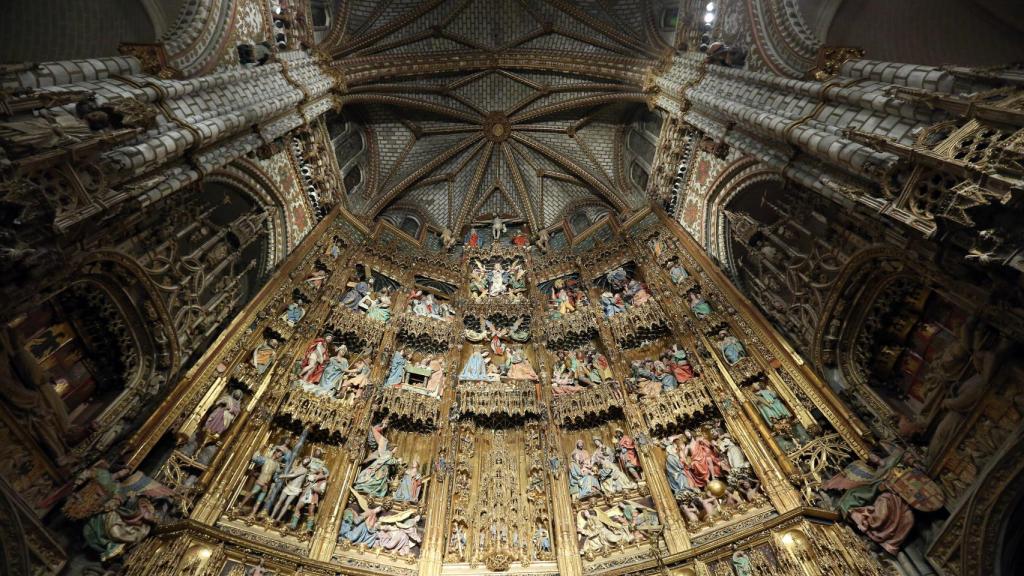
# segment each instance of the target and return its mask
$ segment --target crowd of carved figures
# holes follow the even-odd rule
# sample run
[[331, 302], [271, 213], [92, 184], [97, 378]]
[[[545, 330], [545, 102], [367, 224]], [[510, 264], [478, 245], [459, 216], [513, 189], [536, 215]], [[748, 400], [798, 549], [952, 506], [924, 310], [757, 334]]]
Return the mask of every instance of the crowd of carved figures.
[[[702, 576], [931, 574], [976, 574], [982, 558], [997, 555], [980, 536], [1014, 509], [1024, 404], [1021, 191], [1024, 145], [1019, 70], [889, 65], [853, 49], [824, 49], [813, 71], [788, 61], [807, 39], [787, 28], [793, 2], [683, 2], [675, 55], [655, 58], [567, 63], [541, 51], [531, 66], [607, 75], [664, 121], [646, 192], [665, 200], [670, 215], [644, 220], [643, 198], [598, 226], [471, 212], [456, 231], [437, 221], [417, 237], [435, 238], [433, 249], [383, 222], [346, 214], [360, 201], [331, 153], [322, 115], [362, 89], [358, 75], [392, 74], [400, 65], [349, 74], [348, 63], [329, 64], [331, 25], [315, 31], [314, 2], [265, 2], [266, 19], [247, 3], [188, 1], [184, 21], [231, 12], [230, 37], [199, 26], [187, 52], [229, 60], [192, 62], [165, 52], [180, 30], [120, 58], [0, 66], [0, 268], [7, 311], [0, 337], [0, 498], [7, 518], [19, 517], [30, 546], [80, 552], [97, 566], [71, 565], [69, 572], [249, 576], [343, 573], [430, 574], [509, 570], [573, 574], [665, 570]], [[56, 544], [32, 527], [53, 520], [82, 537]], [[795, 348], [777, 339], [730, 286], [726, 274]], [[562, 34], [565, 20], [542, 20], [541, 34]], [[383, 179], [378, 167], [363, 161], [362, 180]], [[598, 114], [579, 124], [579, 143], [597, 124]], [[64, 561], [57, 553], [39, 573], [56, 573]], [[576, 23], [594, 18], [569, 5]], [[684, 242], [677, 221], [698, 240]], [[431, 27], [443, 45], [446, 24]], [[558, 203], [554, 185], [541, 202]]]
[[[699, 545], [691, 573], [738, 576], [837, 572], [873, 576], [892, 572], [885, 565], [921, 565], [921, 535], [959, 524], [991, 495], [974, 488], [987, 474], [1005, 489], [1006, 439], [1019, 439], [1024, 410], [1021, 328], [1019, 198], [1022, 146], [1019, 92], [987, 85], [1003, 72], [940, 71], [956, 84], [947, 95], [893, 84], [878, 105], [946, 121], [909, 128], [907, 139], [839, 129], [820, 132], [872, 157], [841, 174], [807, 169], [826, 156], [809, 144], [787, 157], [775, 190], [744, 200], [742, 189], [711, 207], [705, 248], [805, 358], [781, 343], [670, 219], [701, 231], [683, 212], [608, 215], [594, 230], [541, 230], [494, 214], [442, 233], [435, 251], [381, 221], [372, 229], [335, 205], [319, 122], [305, 89], [303, 116], [287, 128], [247, 124], [248, 154], [210, 161], [198, 142], [167, 175], [108, 152], [153, 136], [177, 123], [157, 118], [179, 84], [161, 90], [161, 104], [76, 90], [4, 92], [0, 123], [0, 169], [6, 177], [2, 220], [17, 233], [0, 233], [0, 270], [19, 280], [4, 292], [31, 303], [4, 326], [0, 424], [10, 438], [33, 436], [38, 455], [13, 442], [0, 448], [3, 476], [41, 518], [57, 509], [81, 532], [83, 549], [110, 569], [171, 565], [167, 572], [201, 574], [194, 563], [219, 561], [230, 574], [294, 573], [296, 557], [405, 576], [422, 564], [438, 575], [446, 562], [463, 571], [525, 569], [574, 575], [652, 565]], [[736, 161], [738, 147], [770, 164], [778, 150], [758, 142], [697, 88], [662, 79], [649, 81], [650, 102], [692, 89], [694, 126], [685, 128], [699, 158]], [[281, 217], [292, 208], [224, 182], [272, 157], [295, 172], [305, 225]], [[701, 75], [741, 82], [748, 51], [737, 42], [716, 40], [709, 25], [693, 62]], [[281, 48], [301, 46], [306, 17], [285, 5], [273, 22]], [[244, 73], [284, 66], [269, 44], [255, 42], [237, 47]], [[80, 225], [127, 198], [138, 207], [102, 237]], [[849, 90], [884, 84], [866, 76], [822, 90], [838, 100], [856, 100]], [[958, 574], [957, 537], [941, 536], [931, 543]], [[863, 216], [865, 207], [927, 237], [928, 243]], [[98, 256], [65, 261], [64, 242]], [[785, 137], [811, 129], [806, 117], [787, 126]], [[139, 423], [142, 406], [163, 399], [151, 419]], [[27, 66], [0, 70], [5, 78], [39, 71]], [[306, 232], [325, 217], [315, 240], [299, 245]], [[73, 231], [56, 243], [43, 230]], [[885, 245], [887, 235], [899, 239], [902, 255]], [[181, 376], [176, 394], [160, 394]]]
[[[308, 271], [296, 274], [298, 286], [283, 285], [265, 331], [255, 331], [239, 363], [255, 376], [227, 380], [222, 393], [211, 401], [159, 476], [170, 487], [150, 494], [182, 501], [182, 510], [219, 514], [232, 530], [299, 543], [324, 542], [323, 529], [333, 530], [333, 559], [363, 558], [398, 567], [423, 557], [424, 547], [444, 549], [443, 561], [492, 568], [556, 561], [567, 522], [576, 540], [574, 555], [587, 567], [646, 558], [664, 537], [666, 518], [677, 518], [691, 535], [726, 534], [732, 525], [777, 507], [787, 488], [763, 484], [776, 463], [748, 458], [749, 443], [770, 441], [795, 458], [832, 424], [806, 418], [799, 385], [784, 396], [755, 360], [745, 323], [708, 319], [722, 295], [704, 296], [714, 284], [677, 243], [658, 241], [658, 250], [631, 254], [630, 272], [618, 265], [602, 275], [593, 290], [614, 290], [627, 308], [645, 306], [653, 296], [639, 275], [679, 287], [661, 306], [688, 311], [703, 327], [671, 323], [671, 334], [635, 339], [618, 331], [606, 340], [602, 324], [583, 346], [537, 351], [531, 308], [510, 315], [503, 292], [473, 291], [474, 278], [503, 273], [502, 260], [483, 253], [464, 260], [465, 295], [475, 306], [463, 316], [462, 331], [441, 332], [455, 345], [447, 355], [411, 333], [405, 315], [445, 325], [457, 317], [458, 307], [419, 290], [400, 292], [399, 283], [367, 264], [346, 267], [344, 254], [310, 257]], [[942, 495], [912, 496], [892, 480], [897, 469], [905, 486], [932, 487], [897, 453], [856, 462], [854, 447], [840, 444], [831, 478], [821, 477], [808, 504], [842, 509], [858, 530], [895, 554], [913, 522], [912, 510], [936, 510]], [[264, 436], [249, 436], [247, 465], [234, 467], [230, 501], [221, 512], [195, 489], [226, 473], [215, 469], [234, 459], [222, 447], [243, 441], [231, 433], [254, 397], [285, 399]], [[535, 313], [604, 315], [604, 309], [587, 309], [589, 294], [576, 277], [561, 277]], [[384, 330], [363, 338], [344, 315], [362, 309], [369, 317], [389, 295], [396, 296], [399, 319], [383, 319]], [[577, 414], [552, 427], [538, 419], [545, 397], [562, 403], [559, 414]], [[735, 366], [749, 364], [732, 397], [727, 399], [719, 383]], [[748, 404], [763, 426], [736, 415], [738, 404]], [[528, 254], [515, 258], [525, 291]], [[313, 414], [345, 414], [344, 427]], [[442, 400], [448, 419], [441, 419], [428, 399]], [[424, 400], [399, 406], [405, 393]], [[745, 552], [737, 551], [731, 562], [741, 567]], [[820, 462], [804, 472], [825, 473]], [[434, 501], [451, 497], [447, 509]]]

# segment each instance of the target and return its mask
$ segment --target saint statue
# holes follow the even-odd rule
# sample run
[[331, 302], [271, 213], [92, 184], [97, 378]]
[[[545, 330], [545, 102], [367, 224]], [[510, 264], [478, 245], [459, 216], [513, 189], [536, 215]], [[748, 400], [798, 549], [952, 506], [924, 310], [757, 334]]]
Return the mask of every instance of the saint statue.
[[699, 291], [694, 291], [689, 293], [688, 297], [691, 310], [698, 319], [704, 319], [712, 313], [712, 308], [704, 298]]
[[569, 481], [570, 491], [574, 500], [581, 500], [600, 494], [600, 482], [593, 467], [592, 459], [589, 453], [585, 450], [583, 440], [578, 440], [572, 455], [569, 473]]
[[221, 396], [216, 402], [213, 409], [205, 421], [203, 427], [208, 436], [219, 436], [225, 432], [233, 421], [241, 411], [241, 403], [243, 396], [242, 390], [236, 389]]
[[689, 275], [683, 266], [677, 262], [671, 267], [670, 272], [670, 277], [673, 283], [678, 284], [682, 283]]
[[391, 387], [398, 386], [403, 383], [405, 375], [405, 369], [407, 361], [404, 355], [404, 350], [396, 350], [392, 356], [388, 375], [384, 383], [385, 387]]
[[300, 306], [300, 304], [296, 302], [292, 302], [288, 306], [285, 312], [281, 315], [280, 319], [290, 326], [294, 327], [304, 316], [306, 312], [304, 308]]
[[507, 377], [512, 380], [519, 380], [538, 381], [539, 377], [531, 365], [523, 349], [519, 347], [516, 347], [506, 354]]
[[695, 489], [690, 483], [685, 467], [683, 454], [685, 446], [681, 437], [676, 437], [667, 443], [666, 448], [666, 476], [670, 487], [674, 495], [678, 498], [687, 492]]
[[346, 374], [349, 369], [349, 362], [347, 358], [347, 347], [342, 344], [337, 349], [335, 353], [328, 360], [322, 373], [320, 381], [316, 388], [318, 392], [325, 395], [334, 395], [338, 388], [342, 378]]
[[405, 471], [394, 495], [394, 500], [400, 502], [410, 502], [414, 503], [419, 501], [422, 487], [430, 478], [424, 478], [419, 468], [419, 461], [414, 459], [412, 463]]
[[753, 565], [751, 560], [744, 550], [735, 550], [731, 557], [731, 563], [736, 576], [753, 576]]
[[386, 324], [390, 318], [391, 312], [390, 308], [391, 300], [387, 292], [382, 292], [377, 298], [373, 300], [367, 313], [368, 318], [379, 321]]
[[278, 346], [278, 341], [273, 338], [268, 338], [254, 348], [251, 360], [251, 364], [255, 369], [257, 374], [264, 374], [276, 357], [276, 350]]
[[326, 334], [325, 336], [316, 338], [308, 346], [301, 365], [300, 364], [299, 379], [303, 384], [315, 384], [319, 383], [329, 355], [328, 354], [329, 347], [333, 340], [333, 334]]
[[340, 302], [344, 306], [354, 311], [357, 311], [363, 298], [370, 290], [369, 284], [366, 282], [357, 282], [344, 294]]
[[758, 411], [770, 426], [780, 420], [787, 420], [793, 417], [793, 415], [774, 391], [763, 386], [759, 382], [752, 385], [752, 400]]
[[735, 365], [743, 358], [747, 356], [746, 350], [737, 338], [729, 334], [727, 330], [723, 329], [718, 334], [719, 338], [716, 343], [726, 361], [730, 365]]
[[637, 481], [641, 480], [640, 464], [634, 439], [628, 435], [621, 429], [616, 429], [614, 432], [616, 457], [622, 469], [626, 471]]
[[474, 351], [460, 373], [458, 379], [461, 381], [496, 381], [488, 367], [491, 363], [487, 352]]

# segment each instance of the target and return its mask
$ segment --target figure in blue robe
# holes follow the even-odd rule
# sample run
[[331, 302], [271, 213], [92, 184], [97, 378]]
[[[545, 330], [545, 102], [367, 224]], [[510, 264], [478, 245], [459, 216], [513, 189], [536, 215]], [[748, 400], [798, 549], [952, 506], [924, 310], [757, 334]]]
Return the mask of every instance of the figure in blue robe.
[[675, 264], [670, 271], [670, 276], [673, 283], [678, 284], [688, 277], [688, 273], [683, 266], [679, 264]]
[[341, 301], [342, 305], [354, 311], [358, 310], [360, 301], [362, 300], [363, 296], [369, 292], [369, 285], [365, 282], [358, 282], [356, 285], [346, 292]]
[[786, 420], [792, 417], [792, 414], [774, 391], [762, 387], [758, 384], [754, 384], [754, 402], [759, 412], [768, 424], [770, 425], [779, 420]]
[[299, 322], [305, 314], [305, 310], [295, 302], [289, 304], [285, 313], [285, 320], [289, 325], [293, 326]]
[[343, 352], [339, 352], [330, 358], [322, 374], [321, 379], [318, 385], [319, 392], [330, 395], [334, 393], [337, 389], [340, 381], [349, 367], [349, 363]]
[[574, 462], [570, 465], [569, 476], [570, 491], [577, 499], [581, 500], [600, 493], [600, 481], [596, 476], [583, 470], [578, 463]]
[[674, 446], [667, 447], [666, 470], [666, 474], [668, 482], [673, 493], [678, 497], [684, 493], [693, 489], [686, 474], [684, 466]]
[[491, 378], [487, 371], [487, 362], [480, 352], [474, 351], [459, 375], [459, 381], [481, 381], [490, 380]]
[[600, 302], [606, 317], [611, 317], [618, 313], [624, 312], [625, 308], [623, 305], [617, 302], [615, 296], [609, 292], [606, 292], [601, 295]]
[[339, 538], [347, 540], [354, 545], [364, 544], [368, 547], [372, 547], [376, 541], [376, 532], [367, 526], [367, 518], [359, 516], [353, 508], [347, 508], [343, 515], [343, 521], [339, 530]]
[[407, 361], [400, 349], [393, 354], [390, 365], [389, 372], [384, 384], [386, 386], [396, 386], [402, 383], [404, 378]]
[[717, 344], [728, 364], [733, 365], [737, 363], [747, 355], [745, 349], [738, 339], [723, 330], [719, 334], [719, 339]]

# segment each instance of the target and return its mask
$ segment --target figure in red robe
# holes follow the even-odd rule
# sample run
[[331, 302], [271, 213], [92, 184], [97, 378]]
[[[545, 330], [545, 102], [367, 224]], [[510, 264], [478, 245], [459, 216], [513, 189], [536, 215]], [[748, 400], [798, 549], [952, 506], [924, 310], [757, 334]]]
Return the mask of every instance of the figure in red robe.
[[301, 366], [299, 376], [302, 381], [311, 384], [317, 384], [320, 380], [327, 363], [330, 354], [329, 347], [333, 339], [332, 335], [328, 334], [326, 336], [314, 339], [308, 347]]
[[476, 248], [480, 247], [480, 238], [478, 233], [476, 229], [472, 229], [469, 236], [468, 243], [470, 247]]
[[621, 467], [626, 471], [637, 481], [641, 480], [640, 465], [634, 439], [630, 436], [626, 434], [620, 429], [615, 429], [615, 435], [617, 459]]
[[687, 476], [694, 488], [703, 489], [711, 480], [722, 476], [721, 464], [710, 443], [700, 435], [695, 435], [690, 431], [686, 429], [685, 434], [688, 440], [685, 451], [688, 463], [686, 467]]

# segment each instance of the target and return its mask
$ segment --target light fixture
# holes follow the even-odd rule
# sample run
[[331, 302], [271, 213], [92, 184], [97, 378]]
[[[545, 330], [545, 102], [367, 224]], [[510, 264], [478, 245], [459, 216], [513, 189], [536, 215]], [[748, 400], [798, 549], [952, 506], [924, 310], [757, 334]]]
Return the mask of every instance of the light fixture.
[[212, 555], [212, 549], [204, 547], [199, 550], [197, 554], [201, 559], [209, 559]]
[[709, 24], [714, 21], [715, 17], [714, 13], [709, 12], [704, 15], [704, 22]]
[[713, 12], [715, 9], [715, 3], [713, 2], [709, 2], [706, 6], [706, 11], [709, 12]]

